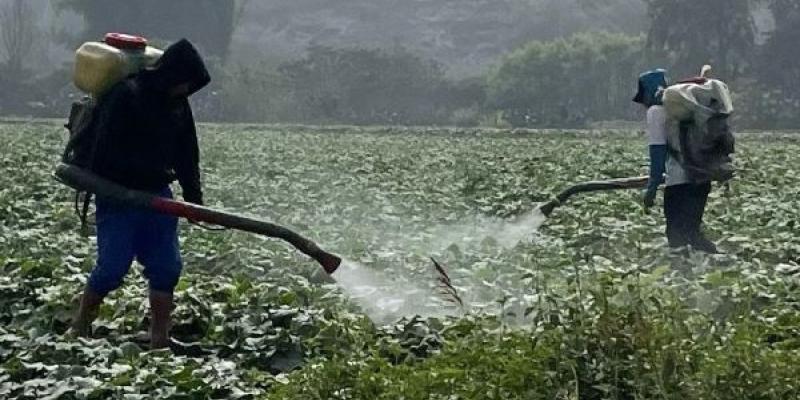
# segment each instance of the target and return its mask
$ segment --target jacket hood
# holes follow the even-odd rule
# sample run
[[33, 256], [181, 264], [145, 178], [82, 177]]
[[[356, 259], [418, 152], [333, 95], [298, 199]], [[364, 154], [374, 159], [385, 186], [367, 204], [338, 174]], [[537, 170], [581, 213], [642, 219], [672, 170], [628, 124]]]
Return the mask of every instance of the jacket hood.
[[154, 90], [164, 93], [168, 92], [171, 88], [188, 83], [190, 87], [188, 95], [192, 95], [210, 83], [211, 79], [202, 57], [194, 46], [185, 38], [168, 47], [154, 66], [142, 72], [142, 76], [146, 84]]

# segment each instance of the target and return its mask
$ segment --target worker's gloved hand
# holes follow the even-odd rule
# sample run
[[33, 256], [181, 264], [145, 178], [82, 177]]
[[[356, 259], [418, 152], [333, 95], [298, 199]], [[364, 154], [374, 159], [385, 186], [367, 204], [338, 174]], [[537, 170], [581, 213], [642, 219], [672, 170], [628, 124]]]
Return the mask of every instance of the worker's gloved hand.
[[186, 202], [192, 203], [201, 206], [203, 205], [203, 199], [202, 192], [196, 191], [198, 192], [184, 192], [183, 197]]
[[[184, 191], [183, 196], [184, 200], [187, 202], [202, 206], [203, 204], [202, 192], [198, 191]], [[195, 225], [199, 225], [199, 221], [197, 221], [191, 218], [187, 218], [189, 223]]]
[[643, 205], [646, 211], [647, 210], [648, 210], [654, 206], [657, 192], [657, 188], [648, 188], [645, 192], [643, 196]]

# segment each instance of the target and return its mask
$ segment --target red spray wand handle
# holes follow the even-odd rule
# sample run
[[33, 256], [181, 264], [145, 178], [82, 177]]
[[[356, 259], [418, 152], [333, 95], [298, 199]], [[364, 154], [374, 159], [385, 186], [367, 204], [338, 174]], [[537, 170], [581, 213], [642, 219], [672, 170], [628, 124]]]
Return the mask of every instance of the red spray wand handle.
[[129, 189], [75, 166], [62, 164], [57, 167], [55, 174], [60, 181], [74, 189], [91, 192], [110, 201], [123, 205], [153, 210], [160, 213], [185, 218], [197, 222], [203, 222], [267, 236], [284, 240], [292, 245], [298, 250], [317, 261], [329, 275], [334, 273], [342, 262], [341, 258], [325, 251], [312, 241], [284, 227], [267, 222], [185, 202], [163, 198], [149, 193]]

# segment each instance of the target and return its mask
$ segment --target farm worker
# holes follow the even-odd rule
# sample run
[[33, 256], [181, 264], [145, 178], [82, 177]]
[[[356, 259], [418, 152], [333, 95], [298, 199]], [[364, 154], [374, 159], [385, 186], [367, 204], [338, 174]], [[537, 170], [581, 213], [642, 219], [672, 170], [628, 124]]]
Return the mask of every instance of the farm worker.
[[[210, 76], [199, 53], [191, 43], [184, 39], [170, 46], [154, 66], [115, 85], [102, 99], [96, 111], [97, 142], [92, 171], [128, 188], [147, 191], [165, 197], [173, 197], [169, 186], [177, 177], [186, 201], [198, 204], [203, 204], [199, 168], [199, 153], [195, 125], [188, 97], [208, 84]], [[149, 282], [149, 298], [151, 310], [150, 340], [152, 348], [163, 348], [169, 345], [170, 314], [173, 308], [173, 291], [183, 270], [177, 232], [178, 218], [109, 203], [102, 198], [96, 198], [98, 257], [84, 291], [74, 325], [77, 334], [87, 336], [91, 331], [91, 325], [104, 298], [112, 291], [120, 287], [134, 259], [144, 266], [144, 275]]]
[[642, 105], [647, 109], [646, 123], [650, 160], [650, 179], [642, 201], [646, 209], [653, 206], [659, 185], [666, 183], [664, 198], [664, 210], [666, 221], [666, 234], [670, 248], [676, 248], [691, 245], [694, 249], [711, 253], [717, 253], [716, 245], [705, 237], [701, 229], [703, 216], [711, 186], [710, 182], [690, 184], [685, 170], [677, 160], [669, 155], [667, 149], [667, 115], [662, 103], [661, 93], [667, 86], [667, 78], [665, 69], [657, 69], [640, 74], [638, 85], [638, 91], [633, 101]]

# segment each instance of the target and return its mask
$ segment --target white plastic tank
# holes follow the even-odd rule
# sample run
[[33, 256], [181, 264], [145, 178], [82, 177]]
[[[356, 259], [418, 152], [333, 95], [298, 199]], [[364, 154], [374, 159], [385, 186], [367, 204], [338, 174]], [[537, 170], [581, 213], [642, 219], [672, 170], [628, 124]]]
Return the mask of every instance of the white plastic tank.
[[75, 64], [73, 80], [76, 87], [95, 98], [100, 96], [126, 77], [156, 63], [163, 51], [147, 45], [147, 40], [141, 37], [116, 33], [111, 33], [106, 35], [104, 42], [86, 42], [77, 50]]

